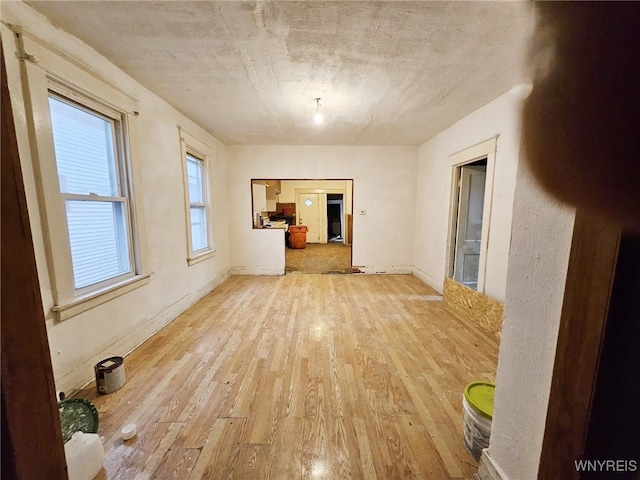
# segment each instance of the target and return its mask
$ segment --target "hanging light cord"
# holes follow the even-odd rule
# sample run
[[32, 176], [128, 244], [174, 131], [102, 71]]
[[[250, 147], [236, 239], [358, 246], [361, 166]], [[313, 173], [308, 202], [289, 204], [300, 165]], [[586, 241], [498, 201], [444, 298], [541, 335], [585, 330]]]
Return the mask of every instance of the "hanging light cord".
[[317, 124], [321, 124], [323, 121], [323, 114], [319, 111], [320, 107], [320, 102], [321, 98], [317, 96], [316, 100], [317, 108], [316, 106], [316, 111], [314, 115], [314, 122]]

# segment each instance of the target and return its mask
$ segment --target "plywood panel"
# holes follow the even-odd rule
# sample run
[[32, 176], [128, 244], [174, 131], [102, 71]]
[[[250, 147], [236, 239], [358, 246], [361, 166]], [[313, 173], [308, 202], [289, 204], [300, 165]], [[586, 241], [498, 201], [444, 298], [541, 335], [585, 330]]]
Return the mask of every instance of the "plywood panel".
[[448, 306], [468, 316], [472, 319], [480, 326], [500, 339], [504, 312], [504, 307], [503, 303], [489, 297], [463, 285], [449, 278], [446, 278], [444, 288], [444, 299]]

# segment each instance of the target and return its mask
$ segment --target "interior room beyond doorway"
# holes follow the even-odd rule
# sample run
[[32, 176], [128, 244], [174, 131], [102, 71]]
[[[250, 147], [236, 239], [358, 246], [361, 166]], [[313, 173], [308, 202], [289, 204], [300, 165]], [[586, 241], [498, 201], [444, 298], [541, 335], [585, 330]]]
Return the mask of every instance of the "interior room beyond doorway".
[[293, 225], [306, 227], [305, 248], [292, 248], [288, 239], [289, 235], [285, 232], [285, 272], [290, 273], [351, 273], [352, 260], [351, 247], [353, 240], [353, 179], [332, 180], [316, 179], [252, 179], [252, 196], [253, 218], [260, 217], [260, 226], [271, 226], [286, 223], [283, 227], [287, 228]]

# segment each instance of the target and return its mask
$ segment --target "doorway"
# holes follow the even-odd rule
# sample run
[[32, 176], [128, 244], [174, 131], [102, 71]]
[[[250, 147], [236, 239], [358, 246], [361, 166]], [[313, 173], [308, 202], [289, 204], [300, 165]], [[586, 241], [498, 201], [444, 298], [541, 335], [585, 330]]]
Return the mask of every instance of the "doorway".
[[327, 194], [327, 227], [328, 243], [345, 243], [344, 228], [344, 207], [343, 194]]
[[479, 284], [484, 261], [483, 248], [483, 229], [485, 197], [487, 170], [487, 157], [455, 167], [454, 177], [457, 188], [457, 197], [452, 220], [453, 239], [451, 260], [449, 276], [459, 283], [475, 290], [479, 290]]
[[295, 224], [307, 226], [305, 249], [285, 248], [285, 270], [287, 274], [296, 273], [352, 273], [352, 240], [353, 180], [282, 180], [282, 197], [287, 201], [295, 200]]

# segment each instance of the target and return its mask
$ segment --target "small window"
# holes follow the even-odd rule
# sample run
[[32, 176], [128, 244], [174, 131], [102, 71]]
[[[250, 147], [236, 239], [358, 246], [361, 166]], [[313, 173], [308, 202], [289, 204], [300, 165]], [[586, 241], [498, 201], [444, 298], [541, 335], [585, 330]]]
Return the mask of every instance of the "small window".
[[54, 93], [49, 93], [49, 106], [57, 171], [61, 196], [64, 203], [73, 274], [73, 285], [76, 290], [102, 285], [106, 282], [119, 280], [126, 276], [134, 274], [134, 264], [131, 228], [122, 143], [123, 134], [120, 118], [104, 114]]
[[213, 149], [183, 128], [179, 127], [184, 174], [185, 209], [187, 242], [187, 263], [191, 265], [205, 260], [215, 255], [211, 210], [209, 182], [209, 162], [213, 154]]
[[207, 212], [208, 206], [206, 200], [206, 192], [204, 178], [204, 161], [188, 152], [186, 156], [188, 185], [190, 229], [190, 247], [191, 253], [195, 254], [209, 249], [207, 217]]

